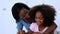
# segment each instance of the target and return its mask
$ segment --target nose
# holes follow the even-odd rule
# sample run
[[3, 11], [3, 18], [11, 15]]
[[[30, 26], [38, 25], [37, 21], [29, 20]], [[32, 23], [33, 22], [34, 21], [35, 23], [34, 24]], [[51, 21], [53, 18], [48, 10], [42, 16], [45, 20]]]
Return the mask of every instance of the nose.
[[36, 19], [35, 18], [36, 22], [40, 22], [40, 19]]

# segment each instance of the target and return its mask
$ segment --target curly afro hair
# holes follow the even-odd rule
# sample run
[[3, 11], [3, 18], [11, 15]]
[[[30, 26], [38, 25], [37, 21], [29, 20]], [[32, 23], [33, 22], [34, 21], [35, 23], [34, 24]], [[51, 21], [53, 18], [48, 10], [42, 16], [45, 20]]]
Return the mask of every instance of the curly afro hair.
[[53, 22], [54, 24], [55, 17], [53, 17], [57, 14], [55, 14], [56, 12], [54, 8], [53, 7], [53, 6], [42, 4], [44, 5], [38, 5], [31, 8], [29, 13], [30, 17], [31, 18], [32, 18], [35, 23], [35, 15], [37, 11], [39, 11], [43, 14], [44, 18], [44, 26], [50, 26]]

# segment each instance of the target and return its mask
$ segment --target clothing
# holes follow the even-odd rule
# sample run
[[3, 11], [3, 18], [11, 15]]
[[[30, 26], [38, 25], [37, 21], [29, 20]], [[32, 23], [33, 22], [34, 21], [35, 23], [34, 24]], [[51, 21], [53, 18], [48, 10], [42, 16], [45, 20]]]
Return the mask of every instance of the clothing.
[[23, 28], [24, 25], [26, 29], [29, 30], [30, 23], [26, 20], [22, 18], [21, 17], [18, 23], [17, 21], [17, 30], [22, 30]]
[[30, 30], [34, 32], [38, 32], [43, 33], [49, 28], [47, 27], [46, 27], [41, 31], [39, 31], [37, 23], [32, 23], [30, 26]]

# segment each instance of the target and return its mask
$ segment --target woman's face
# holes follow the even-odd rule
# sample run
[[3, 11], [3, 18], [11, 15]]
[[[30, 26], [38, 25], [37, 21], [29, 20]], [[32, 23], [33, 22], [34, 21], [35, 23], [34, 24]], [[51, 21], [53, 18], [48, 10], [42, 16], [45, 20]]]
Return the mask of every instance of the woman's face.
[[38, 25], [42, 25], [44, 20], [43, 16], [41, 12], [37, 11], [35, 15], [35, 20]]
[[28, 9], [24, 8], [22, 8], [19, 14], [20, 17], [24, 18], [29, 11]]
[[23, 18], [28, 19], [30, 18], [30, 17], [28, 13], [30, 12], [26, 13], [25, 17]]

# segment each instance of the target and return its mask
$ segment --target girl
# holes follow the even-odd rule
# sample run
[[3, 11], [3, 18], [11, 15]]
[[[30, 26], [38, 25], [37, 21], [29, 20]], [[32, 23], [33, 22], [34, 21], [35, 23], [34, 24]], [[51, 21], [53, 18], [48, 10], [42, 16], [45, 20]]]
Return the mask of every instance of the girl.
[[[29, 34], [44, 34], [45, 30], [46, 32], [48, 28], [54, 23], [55, 18], [54, 15], [55, 17], [55, 12], [56, 12], [54, 8], [52, 6], [46, 5], [38, 5], [32, 8], [31, 9], [29, 13], [30, 17], [34, 20], [32, 24], [30, 25], [30, 29], [28, 33]], [[54, 34], [54, 30], [48, 33], [45, 34]]]

